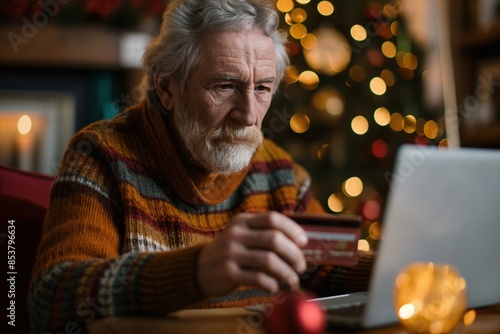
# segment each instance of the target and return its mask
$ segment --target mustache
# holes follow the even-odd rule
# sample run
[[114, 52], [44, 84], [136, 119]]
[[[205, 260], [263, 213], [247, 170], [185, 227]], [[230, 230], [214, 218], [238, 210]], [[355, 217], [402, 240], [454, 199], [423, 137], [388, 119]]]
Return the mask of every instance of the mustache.
[[262, 134], [260, 130], [256, 126], [248, 127], [235, 126], [235, 125], [229, 123], [225, 123], [215, 129], [211, 129], [207, 134], [207, 139], [212, 140], [218, 142], [239, 142], [241, 141], [251, 143], [260, 143], [262, 138]]

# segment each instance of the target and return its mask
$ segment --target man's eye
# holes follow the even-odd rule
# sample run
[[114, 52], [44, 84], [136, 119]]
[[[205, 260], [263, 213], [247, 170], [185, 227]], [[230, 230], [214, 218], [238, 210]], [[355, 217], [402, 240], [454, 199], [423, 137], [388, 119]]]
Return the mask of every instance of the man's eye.
[[228, 90], [233, 88], [233, 85], [231, 84], [221, 84], [216, 87], [219, 89], [224, 90]]
[[256, 86], [255, 90], [259, 91], [260, 92], [270, 92], [271, 90], [271, 88], [267, 86], [261, 85], [257, 86]]

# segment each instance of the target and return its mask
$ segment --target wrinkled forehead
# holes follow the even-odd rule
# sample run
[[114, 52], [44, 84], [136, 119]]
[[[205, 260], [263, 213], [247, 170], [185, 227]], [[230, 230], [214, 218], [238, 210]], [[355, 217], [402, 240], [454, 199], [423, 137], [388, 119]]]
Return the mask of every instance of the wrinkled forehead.
[[250, 64], [256, 64], [275, 67], [276, 63], [276, 58], [274, 45], [272, 39], [259, 30], [246, 30], [241, 32], [207, 32], [201, 37], [199, 45], [199, 60], [204, 63], [229, 61], [234, 60], [244, 62]]

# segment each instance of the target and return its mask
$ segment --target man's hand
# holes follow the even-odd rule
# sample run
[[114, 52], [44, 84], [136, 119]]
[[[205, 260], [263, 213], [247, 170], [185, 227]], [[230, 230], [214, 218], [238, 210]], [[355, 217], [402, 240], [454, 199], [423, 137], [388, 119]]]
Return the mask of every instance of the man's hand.
[[299, 289], [299, 273], [306, 271], [306, 263], [301, 248], [307, 244], [307, 236], [303, 229], [291, 219], [277, 212], [271, 212], [260, 214], [240, 214], [234, 217], [232, 222], [214, 242], [204, 247], [200, 252], [198, 260], [198, 283], [201, 290], [207, 297], [218, 296], [227, 293], [242, 284], [260, 287], [274, 293], [278, 291], [280, 284], [285, 283], [293, 289]]

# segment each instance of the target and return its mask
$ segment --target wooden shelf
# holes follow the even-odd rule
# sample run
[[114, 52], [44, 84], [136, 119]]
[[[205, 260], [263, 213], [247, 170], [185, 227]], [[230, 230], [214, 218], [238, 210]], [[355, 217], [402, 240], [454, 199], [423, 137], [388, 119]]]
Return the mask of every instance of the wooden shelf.
[[63, 67], [73, 66], [95, 68], [103, 68], [110, 69], [119, 68], [119, 33], [107, 27], [101, 26], [62, 26], [50, 24], [30, 31], [24, 26], [18, 25], [0, 26], [0, 36], [5, 36], [0, 41], [0, 64], [12, 66], [40, 66]]

